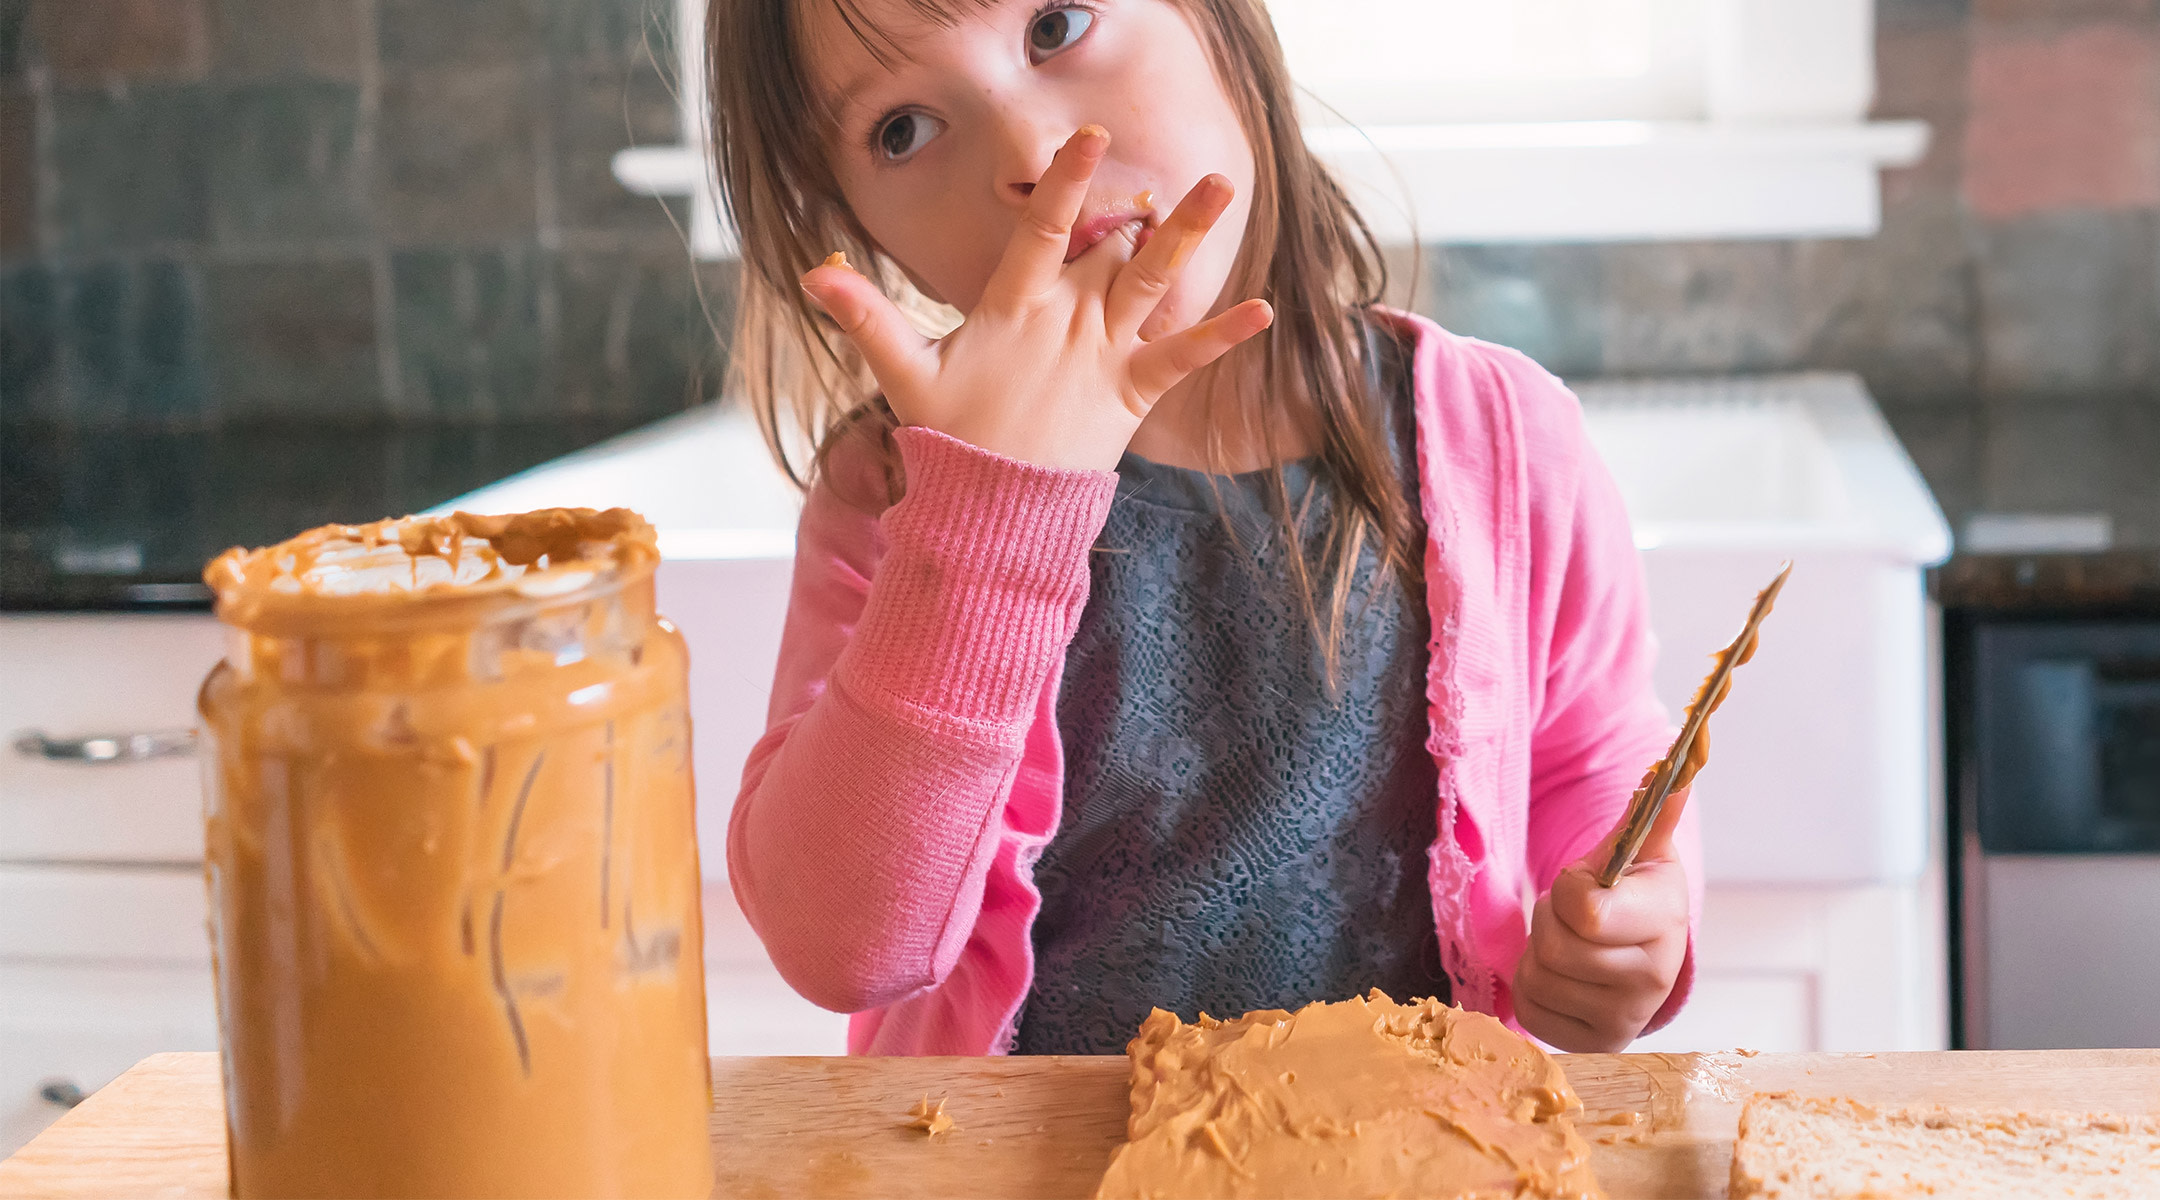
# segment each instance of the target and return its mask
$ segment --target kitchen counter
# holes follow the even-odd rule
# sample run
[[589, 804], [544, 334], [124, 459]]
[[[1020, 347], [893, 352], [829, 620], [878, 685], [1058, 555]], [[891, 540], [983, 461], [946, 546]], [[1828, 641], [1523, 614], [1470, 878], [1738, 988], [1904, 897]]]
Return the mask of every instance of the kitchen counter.
[[516, 426], [396, 426], [258, 425], [191, 431], [89, 430], [0, 422], [0, 610], [161, 609], [208, 608], [209, 595], [199, 578], [207, 560], [232, 545], [266, 545], [316, 525], [414, 512], [628, 429], [623, 420], [589, 419]]
[[[713, 1196], [1074, 1197], [1090, 1195], [1125, 1127], [1127, 1063], [1122, 1057], [1066, 1058], [735, 1058], [714, 1060], [713, 1137], [718, 1167]], [[1811, 1095], [1846, 1095], [1880, 1104], [1954, 1103], [2136, 1114], [2160, 1112], [2160, 1050], [1857, 1054], [1571, 1055], [1560, 1059], [1585, 1106], [1595, 1171], [1614, 1200], [1724, 1196], [1739, 1104], [1753, 1091], [1788, 1089]], [[147, 1195], [207, 1199], [228, 1194], [217, 1060], [211, 1053], [155, 1055], [95, 1095], [0, 1167], [0, 1197]], [[945, 1097], [958, 1128], [934, 1140], [906, 1126], [907, 1108], [923, 1095]], [[1648, 1118], [1639, 1131], [1595, 1124], [1629, 1113]]]
[[2083, 611], [2160, 612], [2160, 547], [2136, 547], [2089, 553], [2042, 553], [1987, 555], [1959, 554], [1934, 572], [1931, 578], [1932, 593], [1946, 609], [2003, 612]]

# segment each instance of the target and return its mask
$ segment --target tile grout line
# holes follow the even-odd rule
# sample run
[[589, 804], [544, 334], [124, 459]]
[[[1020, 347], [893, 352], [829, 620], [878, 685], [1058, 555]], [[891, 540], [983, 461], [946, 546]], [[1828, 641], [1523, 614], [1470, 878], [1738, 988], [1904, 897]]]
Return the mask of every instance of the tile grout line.
[[375, 352], [382, 409], [392, 419], [410, 419], [414, 414], [406, 412], [398, 333], [395, 277], [389, 246], [389, 231], [380, 227], [384, 216], [379, 200], [382, 168], [380, 139], [383, 80], [380, 45], [380, 0], [358, 0], [351, 14], [360, 27], [356, 67], [359, 86], [359, 103], [356, 121], [357, 152], [361, 160], [362, 187], [373, 233], [366, 243], [376, 329]]

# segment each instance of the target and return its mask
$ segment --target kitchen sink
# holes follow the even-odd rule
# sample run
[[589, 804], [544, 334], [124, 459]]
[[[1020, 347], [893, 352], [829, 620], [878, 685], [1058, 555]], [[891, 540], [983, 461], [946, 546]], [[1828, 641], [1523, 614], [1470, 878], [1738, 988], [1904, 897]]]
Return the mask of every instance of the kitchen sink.
[[1661, 649], [1656, 690], [1676, 716], [1720, 647], [1736, 632], [1753, 594], [1790, 558], [1795, 573], [1765, 627], [1756, 659], [1738, 671], [1731, 696], [1713, 723], [1712, 758], [1697, 787], [1709, 880], [1769, 884], [1890, 883], [1915, 879], [1927, 868], [1940, 722], [1923, 572], [1950, 552], [1950, 532], [1925, 484], [1856, 377], [1837, 372], [1736, 379], [1589, 381], [1576, 384], [1590, 437], [1619, 481], [1644, 565]]

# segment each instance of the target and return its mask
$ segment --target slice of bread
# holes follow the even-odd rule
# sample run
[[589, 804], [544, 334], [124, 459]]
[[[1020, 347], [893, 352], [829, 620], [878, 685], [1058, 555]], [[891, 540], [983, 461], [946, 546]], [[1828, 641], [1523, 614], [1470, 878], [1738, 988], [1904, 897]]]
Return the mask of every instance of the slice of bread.
[[1401, 1006], [1377, 990], [1362, 998], [1309, 1005], [1295, 1013], [1265, 1009], [1228, 1022], [1202, 1016], [1192, 1025], [1161, 1009], [1152, 1013], [1130, 1045], [1132, 1091], [1127, 1143], [1117, 1149], [1097, 1192], [1098, 1200], [1261, 1200], [1273, 1197], [1391, 1197], [1400, 1200], [1594, 1200], [1602, 1195], [1589, 1166], [1590, 1151], [1569, 1120], [1582, 1109], [1559, 1065], [1541, 1049], [1489, 1016], [1426, 1000]]
[[1980, 1200], [2056, 1197], [2083, 1200], [2145, 1200], [2160, 1196], [2160, 1118], [1945, 1107], [1879, 1109], [1847, 1099], [1800, 1098], [1789, 1092], [1752, 1095], [1740, 1115], [1729, 1193], [1736, 1200], [1902, 1200], [1920, 1197]]

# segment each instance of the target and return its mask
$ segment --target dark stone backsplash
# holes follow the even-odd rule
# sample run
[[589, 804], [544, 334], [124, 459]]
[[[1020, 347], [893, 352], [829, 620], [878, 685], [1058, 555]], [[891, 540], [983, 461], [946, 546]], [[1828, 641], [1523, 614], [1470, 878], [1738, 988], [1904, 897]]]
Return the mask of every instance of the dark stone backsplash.
[[2119, 542], [2160, 547], [2160, 0], [1878, 0], [1877, 117], [1926, 119], [1934, 133], [1924, 161], [1883, 176], [1884, 226], [1874, 239], [1607, 245], [1443, 246], [1422, 256], [1415, 304], [1452, 328], [1520, 347], [1563, 376], [1729, 373], [1826, 368], [1860, 372], [1956, 526], [1972, 511], [2110, 512]]
[[[674, 213], [617, 185], [608, 162], [620, 147], [676, 138], [667, 0], [0, 0], [0, 417], [60, 426], [180, 430], [246, 421], [501, 424], [581, 417], [621, 423], [684, 408], [717, 390], [733, 273], [727, 264], [688, 265]], [[1435, 247], [1420, 257], [1415, 305], [1454, 328], [1514, 345], [1570, 377], [1849, 368], [1863, 375], [1954, 519], [1976, 509], [2111, 510], [2125, 540], [2160, 540], [2160, 0], [1878, 0], [1878, 116], [1927, 119], [1935, 136], [1923, 163], [1885, 175], [1883, 232], [1871, 240]]]
[[66, 427], [205, 428], [226, 422], [491, 423], [590, 418], [608, 427], [681, 409], [717, 391], [733, 272], [686, 262], [678, 212], [622, 189], [608, 166], [619, 148], [676, 140], [671, 3], [641, 0], [0, 0], [0, 419]]

